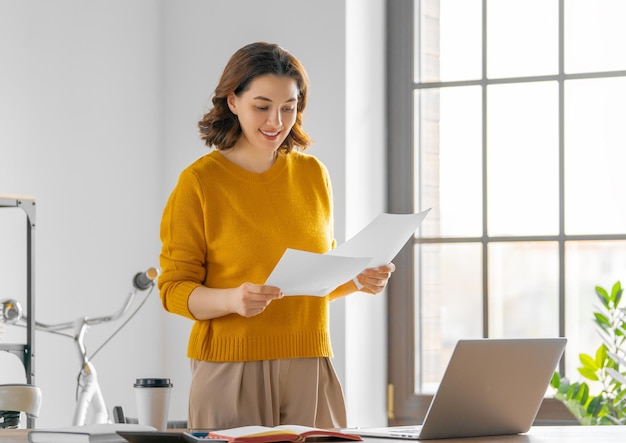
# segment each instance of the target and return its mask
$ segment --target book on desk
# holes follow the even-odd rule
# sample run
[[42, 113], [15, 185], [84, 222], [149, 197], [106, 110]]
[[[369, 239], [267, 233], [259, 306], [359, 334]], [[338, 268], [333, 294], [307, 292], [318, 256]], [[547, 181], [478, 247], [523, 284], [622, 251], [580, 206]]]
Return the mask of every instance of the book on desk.
[[206, 440], [214, 440], [219, 439], [228, 441], [230, 443], [264, 443], [287, 442], [304, 442], [308, 439], [319, 438], [330, 438], [340, 440], [351, 440], [362, 441], [361, 437], [357, 435], [336, 430], [325, 429], [299, 425], [283, 425], [274, 427], [258, 426], [253, 425], [220, 430], [212, 430], [205, 433], [192, 431], [192, 434], [205, 436]]

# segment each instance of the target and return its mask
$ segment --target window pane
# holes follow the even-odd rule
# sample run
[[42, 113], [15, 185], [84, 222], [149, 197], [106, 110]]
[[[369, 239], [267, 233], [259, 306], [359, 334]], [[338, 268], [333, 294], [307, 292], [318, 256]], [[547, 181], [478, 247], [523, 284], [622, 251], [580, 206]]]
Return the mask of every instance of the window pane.
[[624, 169], [626, 162], [626, 141], [624, 103], [626, 103], [626, 78], [611, 78], [568, 81], [565, 86], [565, 209], [566, 213], [565, 226], [566, 234], [597, 234], [622, 233], [626, 232], [626, 206], [623, 201], [626, 188]]
[[[416, 380], [415, 385], [417, 392], [433, 392], [442, 376], [456, 342], [462, 338], [482, 338], [482, 249], [480, 244], [471, 244], [445, 244], [417, 245], [415, 249], [416, 275], [416, 294], [421, 294], [421, 300], [416, 300], [416, 343], [421, 343], [422, 351], [422, 359], [420, 363], [420, 353], [416, 351]], [[420, 384], [420, 367], [422, 378]]]
[[489, 261], [489, 336], [506, 338], [558, 336], [559, 330], [559, 284], [558, 280], [559, 270], [558, 242], [517, 242], [515, 243], [492, 243], [488, 245]]
[[488, 227], [490, 235], [548, 235], [558, 233], [558, 218], [559, 214], [558, 193], [558, 87], [556, 82], [539, 82], [533, 83], [489, 86], [488, 91], [487, 108], [488, 122], [487, 135], [488, 167], [487, 175], [488, 195]]
[[565, 330], [568, 341], [566, 356], [566, 374], [574, 380], [578, 380], [578, 373], [576, 368], [580, 366], [578, 356], [581, 352], [593, 355], [601, 342], [595, 327], [593, 315], [599, 302], [595, 293], [595, 286], [601, 286], [610, 292], [614, 283], [621, 280], [623, 288], [626, 284], [626, 241], [601, 242], [591, 241], [567, 242], [565, 252], [566, 266], [565, 270], [566, 286], [565, 323]]
[[415, 70], [415, 82], [433, 82], [459, 80], [476, 79], [481, 77], [481, 31], [482, 17], [480, 0], [422, 0], [416, 3], [416, 12], [419, 16], [416, 22], [420, 23], [415, 60], [418, 65]]
[[422, 172], [416, 178], [414, 195], [422, 201], [415, 201], [415, 208], [434, 208], [422, 225], [421, 234], [426, 237], [439, 237], [480, 236], [482, 232], [482, 194], [481, 91], [479, 86], [418, 90], [416, 97], [417, 109], [415, 110], [417, 135], [420, 141], [421, 151], [421, 168], [417, 164], [416, 169]]
[[626, 27], [624, 23], [626, 16], [626, 3], [622, 0], [566, 0], [564, 5], [565, 35], [565, 41], [564, 68], [566, 73], [620, 70], [626, 70]]
[[487, 2], [487, 78], [515, 77], [554, 74], [558, 73], [558, 0], [493, 0]]

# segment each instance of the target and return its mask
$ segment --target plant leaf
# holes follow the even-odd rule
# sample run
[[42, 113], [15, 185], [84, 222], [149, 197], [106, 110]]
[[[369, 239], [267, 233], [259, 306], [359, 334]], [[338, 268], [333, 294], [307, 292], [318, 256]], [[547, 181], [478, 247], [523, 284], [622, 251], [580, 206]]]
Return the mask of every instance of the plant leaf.
[[602, 398], [601, 396], [597, 396], [593, 398], [592, 398], [587, 407], [587, 413], [588, 413], [594, 417], [597, 417], [598, 415], [601, 411], [603, 407]]
[[589, 380], [594, 381], [599, 381], [598, 377], [594, 371], [586, 367], [580, 367], [582, 368], [578, 368], [579, 373], [584, 377]]
[[[621, 390], [617, 396], [616, 395], [616, 400], [618, 400], [622, 403], [624, 403], [625, 400], [624, 397], [626, 394], [626, 390]], [[625, 410], [624, 412], [626, 412]]]
[[603, 305], [608, 308], [609, 307], [610, 299], [608, 294], [606, 290], [599, 286], [595, 286], [595, 291], [598, 297]]
[[586, 354], [582, 353], [578, 356], [584, 368], [587, 368], [593, 371], [593, 372], [597, 371], [598, 367], [595, 360], [590, 356]]
[[579, 393], [579, 397], [581, 405], [583, 405], [587, 404], [589, 397], [589, 388], [587, 384], [583, 382], [580, 387]]
[[597, 332], [601, 339], [605, 347], [612, 346], [612, 337], [605, 333], [603, 330], [599, 329], [598, 328]]
[[619, 305], [622, 296], [623, 290], [622, 290], [620, 281], [618, 281], [613, 285], [612, 290], [611, 297], [613, 300], [615, 308]]
[[593, 313], [596, 323], [597, 324], [604, 329], [610, 327], [610, 323], [607, 317], [603, 314], [599, 312], [595, 312]]
[[569, 400], [565, 402], [565, 403], [570, 411], [578, 420], [582, 425], [582, 423], [585, 419], [586, 415], [586, 410], [583, 405], [573, 400]]
[[596, 351], [596, 363], [598, 367], [604, 367], [607, 357], [607, 349], [605, 345], [600, 345]]
[[611, 357], [618, 365], [626, 366], [626, 360], [620, 356], [609, 351], [607, 351], [607, 355]]
[[616, 323], [614, 327], [614, 332], [616, 336], [624, 337], [626, 334], [625, 324], [623, 320], [621, 320], [619, 325]]
[[561, 382], [560, 374], [559, 373], [555, 371], [551, 379], [550, 386], [554, 388], [558, 391], [560, 386]]
[[616, 380], [620, 383], [626, 384], [626, 377], [622, 374], [612, 368], [606, 368], [606, 372], [615, 380]]
[[562, 395], [566, 397], [567, 397], [569, 392], [570, 392], [571, 388], [569, 380], [567, 378], [563, 377], [560, 381], [560, 385], [557, 392]]
[[600, 420], [598, 424], [603, 425], [615, 425], [619, 424], [619, 421], [614, 417], [610, 415], [605, 415], [600, 418]]
[[567, 397], [568, 399], [576, 401], [582, 405], [585, 405], [587, 401], [589, 390], [587, 383], [578, 383], [578, 382], [571, 385], [567, 392]]

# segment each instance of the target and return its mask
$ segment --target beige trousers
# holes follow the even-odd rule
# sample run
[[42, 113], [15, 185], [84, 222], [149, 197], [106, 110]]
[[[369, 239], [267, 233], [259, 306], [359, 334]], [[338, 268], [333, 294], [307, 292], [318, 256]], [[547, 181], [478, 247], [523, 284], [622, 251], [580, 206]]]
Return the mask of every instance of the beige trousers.
[[329, 358], [304, 358], [300, 359], [221, 363], [191, 360], [192, 379], [189, 400], [189, 428], [216, 428], [221, 429], [249, 425], [276, 426], [282, 424], [297, 424], [314, 427], [329, 428], [346, 427], [346, 415], [344, 399], [341, 386]]

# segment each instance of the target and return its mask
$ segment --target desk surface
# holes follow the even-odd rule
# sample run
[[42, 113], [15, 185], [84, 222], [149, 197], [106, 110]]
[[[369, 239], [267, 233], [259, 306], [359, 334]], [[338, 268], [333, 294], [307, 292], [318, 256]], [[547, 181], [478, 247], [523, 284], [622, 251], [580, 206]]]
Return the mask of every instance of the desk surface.
[[[526, 434], [505, 436], [477, 437], [457, 439], [430, 440], [434, 442], [467, 443], [483, 442], [488, 443], [603, 443], [626, 443], [626, 426], [538, 426], [533, 428]], [[28, 443], [28, 431], [24, 429], [18, 430], [0, 430], [0, 443]], [[398, 443], [403, 440], [371, 438], [363, 438], [366, 443]]]

